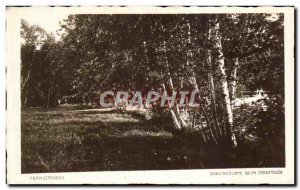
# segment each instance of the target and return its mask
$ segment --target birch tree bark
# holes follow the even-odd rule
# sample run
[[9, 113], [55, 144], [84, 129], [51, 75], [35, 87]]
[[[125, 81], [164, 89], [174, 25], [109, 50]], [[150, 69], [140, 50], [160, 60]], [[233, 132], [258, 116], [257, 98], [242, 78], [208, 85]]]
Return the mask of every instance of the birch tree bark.
[[234, 101], [235, 97], [236, 99], [236, 95], [237, 81], [236, 83], [237, 77], [237, 71], [239, 63], [239, 59], [237, 58], [235, 58], [233, 71], [232, 74], [231, 90], [231, 101]]
[[[167, 104], [168, 106], [168, 108], [170, 112], [172, 119], [176, 129], [180, 130], [181, 129], [182, 129], [180, 122], [178, 119], [178, 118], [176, 114], [170, 105], [169, 100]], [[163, 90], [166, 91], [166, 87], [164, 83], [165, 82], [162, 82]], [[164, 80], [161, 74], [161, 80], [164, 81]]]
[[[189, 48], [187, 55], [187, 60], [186, 64], [188, 68], [191, 67], [191, 76], [189, 77], [189, 81], [194, 87], [194, 89], [197, 93], [198, 99], [201, 100], [200, 94], [200, 90], [196, 79], [196, 74], [194, 69], [192, 65], [192, 63], [190, 63], [190, 60], [192, 60], [192, 56], [193, 56], [192, 52]], [[218, 144], [218, 138], [219, 134], [217, 132], [215, 123], [214, 122], [212, 127], [210, 124], [211, 124], [205, 110], [204, 111], [204, 107], [200, 105], [200, 111], [203, 114], [207, 124], [211, 139], [212, 139], [215, 144]], [[187, 43], [188, 47], [191, 47], [192, 43], [191, 38], [191, 27], [189, 22], [187, 22], [188, 34]], [[206, 134], [202, 134], [204, 135], [203, 139], [205, 140], [203, 141], [207, 141], [205, 135]], [[202, 126], [202, 123], [199, 124]], [[201, 116], [202, 115], [198, 116], [201, 117]], [[205, 130], [203, 127], [202, 130], [204, 129]], [[200, 120], [201, 122], [201, 119]]]
[[[216, 95], [214, 78], [213, 73], [212, 55], [212, 51], [213, 50], [209, 49], [207, 51], [207, 57], [208, 75], [208, 84], [210, 92], [210, 98], [211, 100], [210, 105], [212, 112], [213, 121], [214, 129], [220, 138], [225, 134], [225, 129], [221, 127], [223, 126], [218, 122], [217, 113], [217, 108]], [[209, 21], [208, 41], [211, 41], [212, 35], [211, 21], [210, 23]]]
[[[165, 55], [165, 62], [167, 73], [169, 84], [172, 91], [175, 92], [175, 90], [173, 80], [172, 78], [170, 69], [168, 61], [166, 54], [166, 41], [163, 41], [163, 48]], [[187, 127], [187, 123], [184, 121], [183, 117], [180, 112], [178, 104], [175, 102], [174, 106], [175, 112], [175, 114], [178, 119], [177, 119], [180, 123], [180, 128], [184, 128]], [[171, 107], [168, 108], [171, 109], [173, 111]]]
[[24, 107], [28, 104], [27, 103], [29, 92], [28, 86], [29, 86], [31, 76], [31, 72], [35, 59], [35, 55], [36, 51], [34, 46], [33, 52], [32, 59], [30, 62], [30, 63], [27, 74], [26, 78], [25, 78], [23, 83], [21, 87], [21, 93], [24, 93], [25, 94], [24, 101], [23, 100], [22, 104]]
[[222, 37], [220, 34], [220, 24], [217, 17], [216, 17], [211, 20], [211, 39], [213, 44], [213, 48], [216, 54], [216, 58], [215, 56], [217, 66], [219, 71], [221, 88], [222, 92], [223, 103], [225, 108], [224, 113], [225, 111], [225, 130], [228, 141], [234, 145], [235, 147], [237, 144], [236, 139], [234, 133], [232, 132], [233, 124], [233, 114], [229, 90], [229, 86], [227, 80], [225, 68], [225, 61], [222, 46]]
[[[182, 128], [182, 119], [178, 113], [179, 110], [175, 109], [175, 111], [174, 111], [169, 102], [168, 100], [167, 103], [168, 109], [171, 115], [173, 123], [174, 123], [175, 127], [177, 130], [181, 130]], [[165, 63], [167, 71], [167, 81], [169, 81], [170, 86], [171, 90], [175, 91], [174, 90], [173, 81], [169, 70], [169, 66], [167, 60], [168, 62], [166, 55], [166, 43], [167, 42], [163, 41], [163, 49], [164, 53], [163, 60], [162, 58], [161, 60], [159, 56], [156, 56], [156, 61], [162, 61]], [[158, 71], [160, 72], [160, 76], [161, 84], [163, 88], [163, 91], [167, 91], [165, 79], [163, 74], [162, 72], [164, 71]], [[158, 55], [158, 50], [159, 49], [155, 48], [155, 54]]]

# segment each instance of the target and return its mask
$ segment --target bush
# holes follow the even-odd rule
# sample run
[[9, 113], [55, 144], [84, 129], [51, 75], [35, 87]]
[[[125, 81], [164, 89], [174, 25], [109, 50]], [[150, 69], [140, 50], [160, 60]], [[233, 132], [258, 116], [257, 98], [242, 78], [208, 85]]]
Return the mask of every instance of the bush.
[[[284, 136], [285, 122], [284, 124], [285, 118], [283, 107], [284, 106], [280, 106], [280, 99], [275, 96], [271, 96], [270, 98], [254, 103], [251, 105], [244, 105], [234, 110], [235, 114], [235, 131], [237, 135], [238, 139], [238, 146], [236, 150], [236, 156], [241, 157], [237, 160], [244, 160], [243, 163], [249, 163], [254, 167], [264, 166], [265, 167], [277, 167], [284, 166], [285, 160], [285, 148], [284, 144], [285, 140]], [[265, 109], [262, 105], [266, 105]]]

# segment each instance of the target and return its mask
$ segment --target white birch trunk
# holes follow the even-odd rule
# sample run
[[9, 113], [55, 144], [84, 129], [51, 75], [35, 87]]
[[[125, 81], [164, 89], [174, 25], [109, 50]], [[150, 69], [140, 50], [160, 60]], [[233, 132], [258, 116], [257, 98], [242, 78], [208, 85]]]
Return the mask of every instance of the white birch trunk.
[[231, 105], [231, 101], [229, 92], [229, 88], [226, 75], [225, 66], [225, 61], [222, 48], [221, 38], [220, 31], [219, 33], [220, 28], [219, 23], [217, 19], [213, 19], [212, 34], [212, 40], [214, 48], [217, 52], [216, 51], [217, 55], [216, 62], [218, 64], [218, 68], [220, 72], [220, 81], [222, 89], [224, 105], [225, 105], [225, 116], [226, 122], [228, 126], [226, 126], [226, 131], [228, 136], [230, 135], [232, 141], [235, 147], [237, 143], [236, 140], [234, 133], [232, 133], [233, 121], [233, 113]]
[[[180, 112], [179, 107], [177, 103], [175, 103], [175, 115], [176, 115], [178, 119], [177, 119], [180, 123], [181, 128], [187, 127], [187, 123], [185, 122], [181, 113]], [[168, 77], [171, 90], [174, 92], [175, 90], [173, 80], [171, 75], [169, 66], [167, 58], [165, 58], [165, 61], [167, 72]], [[163, 44], [163, 48], [165, 53], [166, 53], [166, 43], [164, 40]], [[173, 111], [171, 107], [170, 109]]]
[[234, 68], [232, 74], [231, 90], [231, 101], [235, 101], [234, 100], [236, 97], [236, 93], [237, 83], [236, 79], [237, 81], [237, 71], [239, 63], [238, 57], [237, 59], [236, 57], [234, 64]]
[[[180, 123], [177, 117], [177, 116], [174, 111], [173, 111], [169, 101], [166, 102], [168, 102], [167, 104], [172, 117], [173, 122], [177, 130], [178, 129], [180, 130], [182, 128]], [[166, 87], [164, 83], [162, 83], [163, 89], [165, 91], [166, 91]], [[163, 78], [161, 75], [161, 79], [163, 82]]]
[[29, 66], [26, 78], [25, 78], [21, 87], [21, 93], [25, 93], [25, 98], [23, 104], [24, 108], [26, 106], [28, 98], [28, 93], [29, 93], [28, 91], [29, 81], [31, 77], [31, 72], [33, 65], [34, 59], [35, 61], [35, 55], [36, 51], [34, 48], [33, 52], [33, 56]]

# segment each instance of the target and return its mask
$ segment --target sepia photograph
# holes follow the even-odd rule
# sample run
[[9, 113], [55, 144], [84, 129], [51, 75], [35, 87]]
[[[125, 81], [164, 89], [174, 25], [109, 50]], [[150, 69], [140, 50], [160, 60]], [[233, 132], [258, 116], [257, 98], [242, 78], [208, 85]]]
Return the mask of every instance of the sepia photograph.
[[[294, 7], [261, 7], [257, 8], [235, 7], [194, 7], [143, 7], [100, 7], [89, 8], [79, 7], [7, 7], [7, 56], [8, 130], [7, 158], [9, 179], [14, 183], [28, 183], [18, 179], [25, 175], [29, 183], [84, 183], [84, 174], [95, 175], [91, 183], [104, 184], [135, 183], [166, 184], [213, 184], [230, 183], [245, 184], [255, 183], [294, 184]], [[206, 172], [203, 177], [194, 177], [189, 180], [172, 179], [164, 181], [159, 181], [159, 172], [180, 174], [181, 170], [183, 175], [193, 172]], [[117, 175], [127, 172], [120, 180], [116, 177], [108, 181], [97, 181], [97, 173]], [[148, 176], [141, 180], [137, 176], [142, 172], [156, 176], [155, 180]], [[238, 177], [242, 179], [251, 178], [244, 181], [229, 180]], [[72, 179], [73, 174], [78, 176]]]

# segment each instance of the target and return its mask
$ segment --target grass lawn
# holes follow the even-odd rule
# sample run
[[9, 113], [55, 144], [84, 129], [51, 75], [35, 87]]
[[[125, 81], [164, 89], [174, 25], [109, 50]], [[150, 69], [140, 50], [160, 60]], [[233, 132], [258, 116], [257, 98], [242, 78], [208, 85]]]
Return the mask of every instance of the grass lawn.
[[143, 115], [135, 112], [120, 113], [115, 111], [93, 110], [87, 110], [76, 108], [66, 108], [45, 109], [43, 108], [27, 108], [22, 110], [21, 142], [22, 160], [22, 173], [59, 172], [94, 171], [123, 170], [147, 170], [205, 168], [205, 157], [202, 151], [201, 142], [197, 140], [197, 136], [192, 136], [180, 137], [168, 129], [169, 121], [164, 121], [157, 123], [146, 120]]

